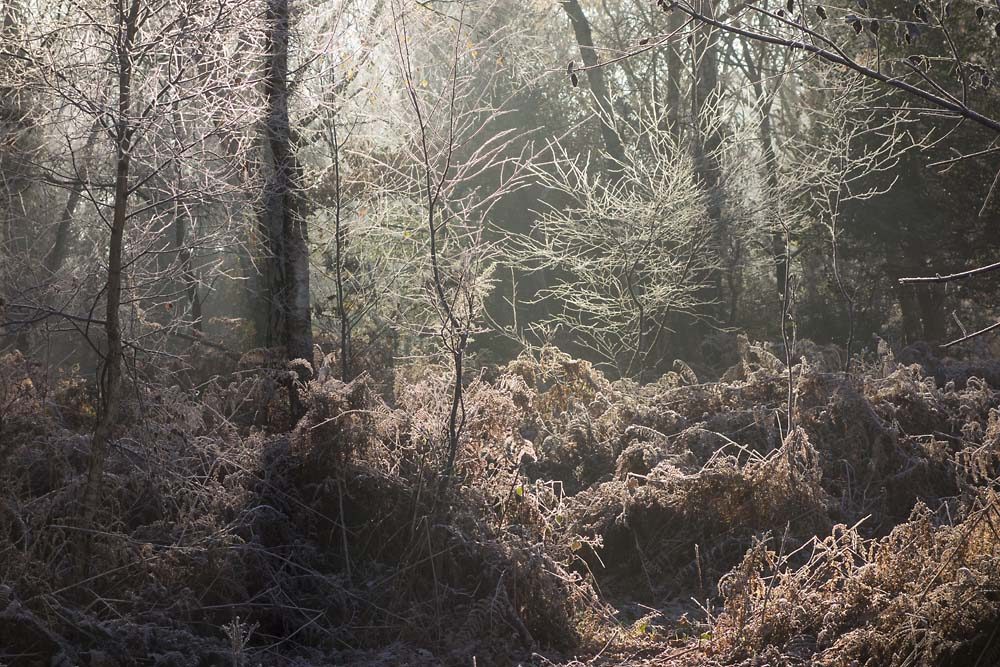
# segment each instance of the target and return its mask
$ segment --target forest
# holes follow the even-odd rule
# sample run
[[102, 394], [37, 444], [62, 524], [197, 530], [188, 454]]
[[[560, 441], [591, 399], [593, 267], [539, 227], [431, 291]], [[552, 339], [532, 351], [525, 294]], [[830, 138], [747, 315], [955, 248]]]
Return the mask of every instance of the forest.
[[1000, 0], [183, 0], [0, 0], [0, 667], [316, 667], [992, 666], [1000, 664], [1000, 93]]

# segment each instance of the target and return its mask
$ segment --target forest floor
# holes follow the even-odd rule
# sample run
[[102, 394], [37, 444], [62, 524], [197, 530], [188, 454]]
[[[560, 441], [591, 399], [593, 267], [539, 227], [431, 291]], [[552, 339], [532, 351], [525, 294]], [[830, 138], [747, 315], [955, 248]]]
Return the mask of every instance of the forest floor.
[[685, 364], [648, 386], [610, 381], [587, 364], [550, 349], [467, 379], [462, 445], [451, 481], [445, 478], [442, 434], [450, 399], [447, 371], [430, 367], [397, 370], [391, 394], [365, 374], [348, 385], [330, 377], [331, 359], [317, 359], [318, 378], [302, 391], [308, 414], [289, 429], [282, 384], [288, 371], [260, 368], [261, 359], [248, 354], [236, 367], [187, 387], [145, 380], [132, 385], [104, 478], [103, 502], [95, 525], [81, 525], [79, 507], [94, 417], [93, 388], [80, 377], [56, 374], [16, 353], [0, 358], [0, 665], [183, 666], [430, 665], [844, 665], [1000, 665], [1000, 364], [972, 359], [903, 364], [887, 352], [844, 373], [834, 351], [800, 343], [791, 372], [768, 348], [739, 339], [736, 363], [716, 381], [702, 381]]

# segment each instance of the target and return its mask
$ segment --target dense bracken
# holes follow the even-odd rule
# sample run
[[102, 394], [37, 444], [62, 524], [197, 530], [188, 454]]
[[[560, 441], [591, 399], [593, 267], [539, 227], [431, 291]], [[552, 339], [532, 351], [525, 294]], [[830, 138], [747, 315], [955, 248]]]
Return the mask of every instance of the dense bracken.
[[[94, 526], [80, 526], [78, 505], [94, 418], [92, 389], [71, 373], [49, 373], [16, 352], [0, 360], [0, 582], [0, 623], [1, 660], [15, 665], [472, 665], [543, 664], [875, 665], [992, 664], [1000, 657], [1000, 504], [994, 484], [1000, 472], [1000, 415], [992, 365], [967, 360], [904, 365], [886, 351], [845, 375], [835, 350], [799, 342], [790, 371], [778, 360], [784, 353], [740, 338], [729, 341], [739, 359], [715, 381], [701, 381], [685, 363], [648, 386], [609, 380], [589, 364], [548, 348], [468, 378], [462, 443], [452, 486], [443, 483], [449, 393], [447, 368], [399, 367], [395, 389], [364, 375], [347, 385], [331, 377], [332, 357], [314, 359], [317, 377], [299, 390], [307, 413], [290, 431], [283, 387], [293, 373], [257, 351], [220, 374], [181, 386], [145, 382], [131, 386], [106, 470], [104, 500]], [[787, 383], [792, 382], [792, 428], [785, 426]]]

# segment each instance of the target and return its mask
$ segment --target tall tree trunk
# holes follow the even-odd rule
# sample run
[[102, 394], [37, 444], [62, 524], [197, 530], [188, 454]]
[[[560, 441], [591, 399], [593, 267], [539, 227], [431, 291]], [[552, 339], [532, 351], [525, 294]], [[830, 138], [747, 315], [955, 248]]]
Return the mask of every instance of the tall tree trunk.
[[[282, 323], [281, 332], [288, 360], [303, 359], [312, 364], [313, 358], [310, 299], [308, 236], [304, 218], [300, 213], [299, 188], [300, 170], [293, 148], [288, 109], [288, 71], [290, 0], [268, 0], [268, 63], [265, 89], [268, 105], [266, 132], [272, 163], [266, 197], [265, 215], [268, 219], [268, 231], [277, 235], [280, 272], [277, 295]], [[291, 394], [293, 414], [299, 413], [298, 399], [293, 386]], [[299, 366], [299, 380], [309, 380], [310, 373]]]
[[111, 436], [118, 419], [123, 345], [119, 313], [122, 298], [123, 248], [129, 200], [129, 175], [133, 129], [130, 124], [132, 85], [132, 48], [135, 41], [140, 0], [131, 0], [126, 14], [120, 17], [117, 45], [118, 91], [117, 123], [115, 128], [116, 158], [116, 173], [106, 289], [106, 311], [105, 330], [107, 341], [107, 349], [100, 369], [101, 409], [92, 442], [87, 480], [82, 504], [84, 527], [92, 525], [100, 499], [105, 461]]
[[596, 53], [590, 24], [580, 5], [578, 0], [563, 0], [561, 4], [571, 22], [580, 52], [582, 62], [586, 70], [588, 84], [597, 104], [601, 133], [607, 157], [606, 164], [612, 182], [621, 181], [625, 160], [624, 149], [616, 128], [610, 93], [606, 81], [604, 69], [599, 66], [599, 60]]
[[[695, 172], [707, 195], [707, 214], [711, 226], [713, 245], [721, 264], [726, 264], [728, 254], [729, 234], [728, 224], [723, 215], [724, 194], [722, 188], [721, 166], [718, 160], [718, 152], [723, 140], [719, 123], [714, 120], [706, 125], [703, 115], [716, 112], [714, 107], [720, 95], [718, 60], [717, 33], [709, 26], [702, 24], [697, 27], [693, 36], [691, 54], [695, 79], [692, 89], [692, 119], [696, 134], [693, 144]], [[727, 310], [724, 301], [724, 265], [711, 270], [707, 277], [710, 286], [708, 296], [717, 304], [708, 311], [716, 321], [724, 321]], [[709, 16], [715, 16], [715, 0], [697, 0], [698, 10]]]

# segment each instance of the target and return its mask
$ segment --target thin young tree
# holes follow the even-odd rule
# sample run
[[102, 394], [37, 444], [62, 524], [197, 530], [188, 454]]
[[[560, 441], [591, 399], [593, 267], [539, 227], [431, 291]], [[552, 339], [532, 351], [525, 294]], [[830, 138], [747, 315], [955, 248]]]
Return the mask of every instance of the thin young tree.
[[[491, 132], [492, 124], [504, 114], [503, 101], [491, 101], [491, 87], [498, 74], [497, 59], [489, 50], [503, 47], [504, 26], [495, 26], [489, 11], [460, 4], [452, 14], [423, 17], [417, 32], [412, 9], [391, 1], [391, 19], [400, 81], [410, 110], [410, 141], [399, 164], [403, 185], [416, 200], [423, 219], [429, 274], [427, 293], [435, 323], [421, 327], [425, 332], [434, 332], [451, 361], [451, 398], [447, 416], [445, 461], [441, 482], [444, 489], [452, 482], [465, 419], [464, 380], [466, 356], [489, 285], [489, 246], [483, 237], [489, 213], [499, 200], [523, 185], [527, 164], [527, 146], [515, 150], [516, 129]], [[418, 35], [427, 52], [415, 55], [413, 48]], [[475, 188], [479, 179], [486, 178], [488, 187]], [[434, 51], [433, 44], [446, 44], [448, 48]]]
[[[15, 289], [8, 315], [22, 326], [55, 319], [76, 329], [98, 353], [99, 405], [81, 508], [85, 526], [93, 522], [99, 505], [105, 459], [122, 409], [124, 375], [137, 369], [125, 365], [126, 350], [133, 359], [161, 353], [155, 340], [165, 334], [181, 335], [174, 282], [193, 283], [193, 254], [231, 244], [233, 219], [226, 216], [199, 235], [169, 233], [178, 215], [195, 205], [225, 199], [232, 190], [228, 177], [232, 167], [217, 157], [219, 129], [254, 122], [254, 81], [242, 81], [225, 67], [226, 51], [232, 49], [238, 32], [255, 24], [250, 4], [237, 0], [206, 5], [170, 1], [122, 0], [114, 3], [81, 3], [71, 16], [37, 5], [28, 19], [32, 29], [13, 56], [31, 70], [35, 93], [49, 103], [53, 128], [64, 122], [83, 129], [85, 152], [107, 158], [110, 168], [83, 175], [74, 167], [78, 147], [71, 144], [61, 166], [56, 159], [35, 165], [40, 176], [69, 190], [62, 224], [73, 218], [82, 202], [95, 226], [81, 233], [94, 240], [103, 258], [100, 278], [75, 289], [56, 306], [34, 297], [38, 289]], [[209, 93], [222, 86], [229, 87], [218, 125], [204, 122], [221, 98]], [[52, 259], [52, 271], [65, 261], [60, 257]], [[60, 178], [66, 164], [74, 178]], [[175, 261], [162, 262], [165, 247]], [[104, 336], [91, 335], [99, 327]]]
[[[697, 320], [706, 315], [706, 278], [714, 268], [708, 207], [692, 158], [672, 134], [660, 114], [643, 118], [642, 131], [630, 142], [623, 141], [622, 173], [607, 176], [591, 167], [587, 156], [575, 157], [557, 142], [550, 145], [550, 159], [535, 166], [534, 174], [556, 197], [558, 204], [541, 211], [535, 232], [519, 237], [510, 251], [533, 270], [547, 270], [555, 277], [552, 285], [541, 291], [537, 298], [552, 302], [551, 315], [536, 325], [564, 330], [622, 376], [644, 379], [660, 364], [656, 354], [670, 345], [669, 337], [676, 322]], [[615, 181], [611, 188], [605, 178]]]

